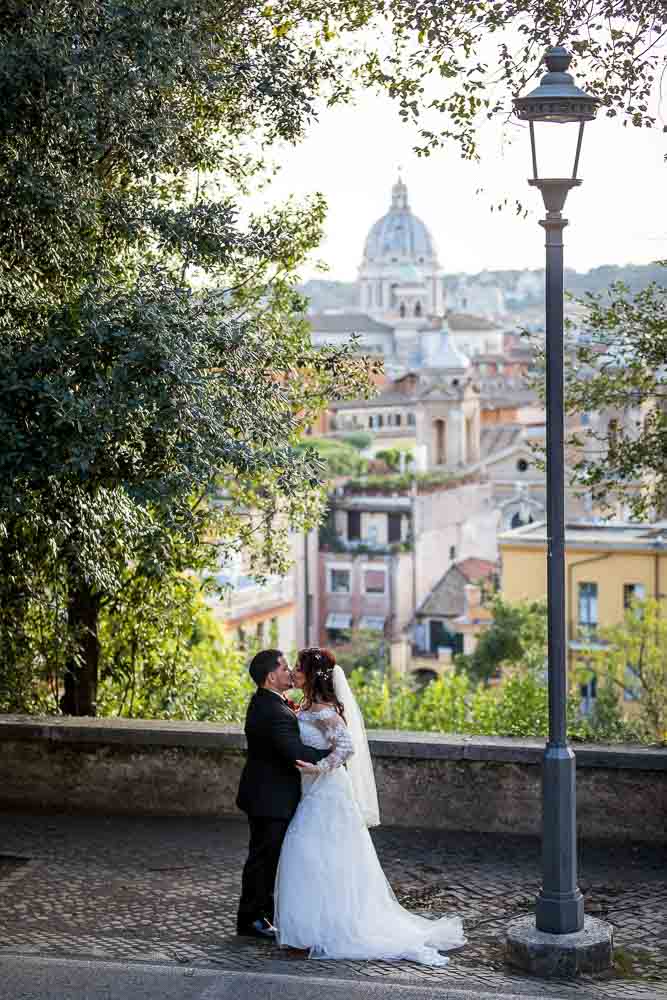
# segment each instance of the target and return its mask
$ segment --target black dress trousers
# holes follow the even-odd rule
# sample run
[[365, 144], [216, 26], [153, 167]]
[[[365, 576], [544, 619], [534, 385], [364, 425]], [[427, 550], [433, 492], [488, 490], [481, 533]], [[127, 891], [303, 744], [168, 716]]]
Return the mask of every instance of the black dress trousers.
[[274, 917], [274, 888], [277, 869], [282, 845], [290, 820], [272, 818], [254, 817], [250, 816], [248, 819], [250, 830], [249, 854], [242, 873], [242, 890], [237, 919], [237, 927], [239, 931], [246, 929], [257, 919], [262, 917], [273, 923]]

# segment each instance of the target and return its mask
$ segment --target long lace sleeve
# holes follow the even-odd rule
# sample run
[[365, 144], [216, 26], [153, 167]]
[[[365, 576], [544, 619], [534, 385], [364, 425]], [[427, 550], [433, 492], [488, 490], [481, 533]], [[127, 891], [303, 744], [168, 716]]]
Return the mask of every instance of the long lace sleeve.
[[325, 735], [332, 748], [328, 756], [317, 763], [317, 768], [322, 771], [329, 771], [344, 764], [354, 753], [354, 745], [346, 724], [336, 712], [317, 720], [317, 725]]

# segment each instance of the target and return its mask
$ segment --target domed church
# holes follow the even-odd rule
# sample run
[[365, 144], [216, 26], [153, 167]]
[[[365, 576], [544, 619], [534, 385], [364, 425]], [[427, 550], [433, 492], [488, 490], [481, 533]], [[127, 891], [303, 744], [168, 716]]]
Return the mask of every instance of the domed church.
[[444, 276], [439, 264], [433, 239], [427, 225], [410, 210], [407, 187], [400, 176], [392, 189], [391, 207], [387, 213], [372, 225], [367, 238], [359, 271], [360, 306], [371, 317], [388, 322], [415, 320], [417, 326], [423, 325], [424, 317], [443, 316], [445, 308]]
[[400, 175], [392, 188], [390, 209], [371, 226], [366, 239], [358, 275], [359, 311], [333, 310], [309, 315], [314, 345], [343, 344], [354, 334], [359, 336], [359, 350], [384, 357], [386, 374], [395, 377], [431, 364], [434, 353], [440, 353], [439, 340], [451, 335], [453, 344], [467, 355], [502, 350], [502, 333], [496, 325], [483, 318], [447, 312], [445, 275], [439, 263], [434, 240], [427, 226], [410, 208], [407, 186]]

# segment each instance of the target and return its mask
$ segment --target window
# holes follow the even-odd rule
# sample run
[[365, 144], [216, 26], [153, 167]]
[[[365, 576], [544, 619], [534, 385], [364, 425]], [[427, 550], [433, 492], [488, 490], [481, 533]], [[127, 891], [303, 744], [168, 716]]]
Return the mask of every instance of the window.
[[456, 557], [456, 546], [453, 545], [449, 547], [449, 557], [450, 563], [454, 561]]
[[389, 544], [397, 543], [401, 541], [402, 537], [402, 526], [401, 524], [402, 518], [401, 514], [391, 513], [388, 516], [388, 526], [387, 524], [388, 540]]
[[645, 599], [646, 593], [646, 589], [644, 585], [631, 583], [632, 584], [625, 584], [623, 588], [623, 604], [625, 611], [631, 608], [633, 601], [641, 601]]
[[580, 631], [584, 637], [592, 637], [597, 629], [598, 619], [598, 588], [597, 583], [581, 582], [578, 588], [578, 619]]
[[257, 645], [261, 648], [264, 644], [264, 621], [257, 622], [256, 631], [256, 637]]
[[246, 641], [245, 637], [245, 633], [243, 628], [239, 627], [236, 634], [237, 645], [240, 650], [245, 650]]
[[522, 473], [527, 471], [528, 467], [528, 461], [524, 458], [520, 458], [517, 462], [517, 470]]
[[355, 541], [361, 539], [361, 513], [358, 511], [348, 511], [347, 518], [347, 529], [348, 541]]
[[367, 594], [384, 594], [386, 589], [386, 575], [384, 569], [367, 569], [364, 573], [364, 592]]
[[580, 706], [580, 711], [583, 716], [590, 716], [595, 704], [595, 700], [597, 696], [597, 679], [595, 674], [592, 674], [589, 680], [585, 683], [580, 685], [580, 695], [581, 699]]
[[327, 641], [330, 645], [334, 645], [349, 641], [349, 631], [352, 626], [352, 618], [350, 614], [333, 612], [327, 615], [325, 626]]
[[398, 413], [394, 415], [394, 422], [395, 426], [400, 427], [402, 422], [402, 418], [400, 413]]
[[416, 422], [415, 414], [411, 412], [407, 414], [407, 422], [409, 426], [414, 426]]
[[329, 573], [329, 591], [332, 593], [340, 593], [349, 594], [351, 587], [351, 574], [349, 569], [338, 569], [330, 568]]

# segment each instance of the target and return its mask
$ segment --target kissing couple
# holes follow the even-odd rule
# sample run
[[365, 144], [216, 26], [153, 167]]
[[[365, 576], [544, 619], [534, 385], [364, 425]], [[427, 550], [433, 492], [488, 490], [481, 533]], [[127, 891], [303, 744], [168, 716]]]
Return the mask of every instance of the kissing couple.
[[[242, 891], [237, 920], [237, 933], [276, 940], [279, 946], [308, 951], [311, 958], [409, 960], [432, 966], [444, 966], [449, 960], [440, 953], [465, 944], [461, 920], [457, 916], [431, 920], [409, 912], [399, 904], [383, 872], [367, 827], [380, 824], [376, 787], [363, 718], [346, 676], [329, 649], [309, 648], [300, 651], [293, 672], [280, 650], [261, 650], [248, 667], [257, 689], [248, 706], [245, 728], [248, 750], [236, 804], [247, 814], [250, 828], [249, 854], [242, 874]], [[303, 695], [299, 710], [284, 697], [291, 688], [301, 688]]]

